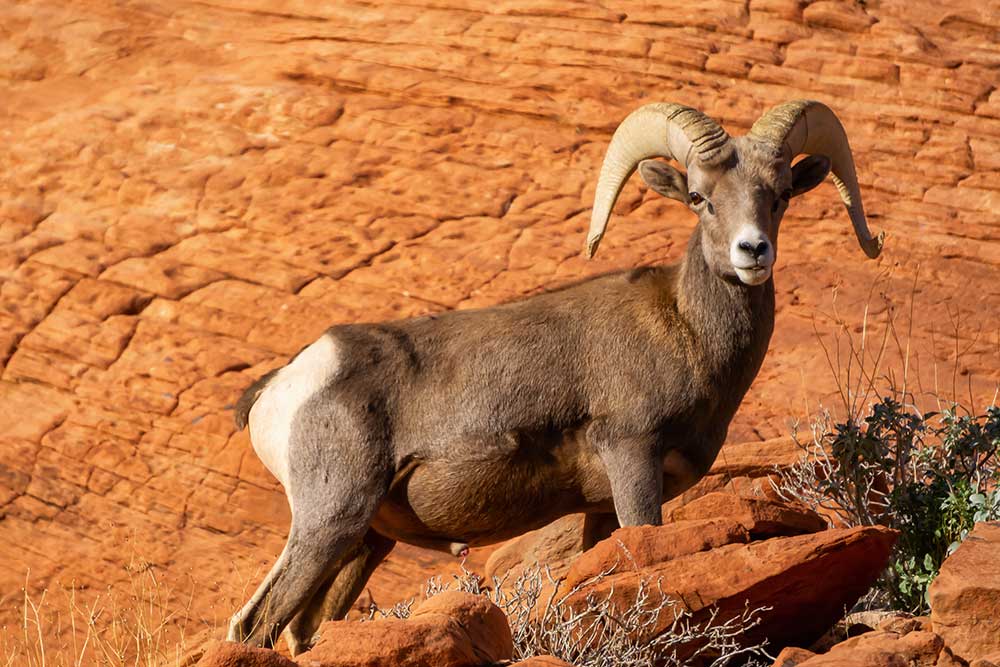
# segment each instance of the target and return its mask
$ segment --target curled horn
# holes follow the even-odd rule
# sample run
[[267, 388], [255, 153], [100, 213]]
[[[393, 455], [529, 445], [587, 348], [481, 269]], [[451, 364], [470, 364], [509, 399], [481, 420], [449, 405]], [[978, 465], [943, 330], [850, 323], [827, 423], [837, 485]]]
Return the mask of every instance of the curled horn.
[[594, 255], [603, 236], [613, 207], [624, 184], [642, 160], [654, 157], [662, 157], [678, 161], [686, 167], [693, 154], [703, 161], [711, 164], [722, 163], [732, 154], [729, 135], [714, 121], [695, 109], [678, 104], [654, 103], [636, 109], [625, 118], [615, 131], [605, 157], [596, 190], [587, 242], [586, 254], [589, 259]]
[[870, 232], [866, 220], [851, 149], [843, 126], [830, 108], [818, 101], [796, 100], [776, 106], [759, 118], [750, 130], [750, 136], [773, 144], [782, 148], [789, 160], [802, 153], [823, 155], [831, 160], [831, 169], [834, 182], [847, 209], [859, 244], [869, 258], [876, 258], [880, 255], [884, 240], [884, 231], [876, 239]]

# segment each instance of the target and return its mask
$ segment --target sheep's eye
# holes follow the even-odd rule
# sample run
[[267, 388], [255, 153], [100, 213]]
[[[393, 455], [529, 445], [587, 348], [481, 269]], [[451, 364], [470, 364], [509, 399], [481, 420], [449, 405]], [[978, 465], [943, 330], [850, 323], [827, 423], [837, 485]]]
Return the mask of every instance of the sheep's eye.
[[689, 192], [689, 198], [692, 205], [698, 205], [704, 201], [704, 197], [700, 193], [696, 192]]

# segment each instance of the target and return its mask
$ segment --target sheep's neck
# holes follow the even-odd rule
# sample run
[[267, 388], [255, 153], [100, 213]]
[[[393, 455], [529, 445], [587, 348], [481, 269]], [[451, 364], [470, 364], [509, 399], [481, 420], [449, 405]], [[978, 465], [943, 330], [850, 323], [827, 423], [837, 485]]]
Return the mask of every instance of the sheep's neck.
[[772, 279], [759, 286], [747, 286], [735, 280], [724, 279], [709, 267], [703, 253], [702, 229], [700, 224], [692, 236], [681, 268], [678, 295], [678, 311], [690, 328], [694, 338], [695, 352], [699, 357], [697, 366], [714, 379], [726, 378], [732, 388], [740, 388], [739, 396], [749, 388], [763, 361], [773, 329], [774, 319], [774, 288]]

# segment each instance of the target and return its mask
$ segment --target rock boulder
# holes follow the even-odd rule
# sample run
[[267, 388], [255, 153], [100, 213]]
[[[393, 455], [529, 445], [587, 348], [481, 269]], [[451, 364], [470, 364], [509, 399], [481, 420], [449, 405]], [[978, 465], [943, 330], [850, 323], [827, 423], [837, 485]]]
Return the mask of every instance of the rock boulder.
[[574, 666], [556, 657], [545, 655], [547, 656], [536, 656], [516, 663], [512, 663], [509, 667], [572, 667]]
[[[627, 568], [603, 578], [570, 599], [570, 604], [583, 604], [586, 595], [592, 593], [600, 599], [611, 594], [620, 606], [629, 605], [635, 600], [641, 581], [658, 582], [664, 592], [693, 614], [693, 622], [706, 621], [714, 608], [718, 610], [720, 621], [739, 616], [747, 607], [770, 607], [760, 615], [762, 622], [746, 636], [753, 641], [767, 639], [772, 650], [791, 645], [809, 645], [842, 617], [844, 609], [852, 605], [867, 591], [884, 567], [896, 538], [895, 531], [880, 527], [829, 530], [814, 534], [774, 538], [748, 544], [730, 544], [705, 551], [677, 557], [668, 552], [662, 560], [651, 559], [640, 566]], [[595, 549], [612, 549], [617, 541], [641, 542], [643, 533], [649, 542], [656, 542], [657, 531], [671, 531], [669, 527], [637, 527], [615, 535]], [[646, 633], [648, 639], [663, 632], [669, 627], [669, 614]], [[576, 578], [587, 578], [583, 567], [573, 571]]]
[[722, 492], [713, 492], [700, 497], [672, 511], [669, 518], [674, 521], [725, 517], [737, 520], [753, 539], [758, 539], [775, 536], [786, 536], [817, 532], [827, 527], [826, 521], [818, 514], [806, 508], [778, 500], [761, 497], [754, 497]]
[[940, 636], [932, 632], [920, 630], [903, 633], [880, 630], [849, 639], [834, 646], [826, 653], [818, 655], [800, 648], [789, 648], [781, 651], [772, 667], [962, 667], [963, 663], [955, 657]]
[[933, 631], [941, 635], [956, 655], [969, 662], [1000, 652], [1000, 522], [979, 523], [952, 555], [945, 560], [937, 577], [930, 587], [929, 595]]
[[486, 580], [491, 583], [495, 577], [500, 578], [506, 577], [508, 581], [513, 581], [526, 570], [535, 566], [548, 567], [553, 577], [562, 576], [569, 567], [572, 560], [583, 552], [583, 532], [584, 514], [574, 514], [559, 519], [542, 528], [535, 530], [501, 545], [488, 559], [485, 570]]
[[[759, 494], [750, 496], [749, 487], [746, 493], [701, 489], [700, 494], [671, 500], [663, 506], [665, 532], [659, 533], [656, 546], [628, 542], [632, 556], [651, 560], [670, 558], [735, 542], [745, 542], [766, 537], [794, 535], [822, 530], [827, 525], [820, 516], [807, 509]], [[602, 567], [618, 560], [618, 553], [608, 554], [607, 550], [583, 552], [583, 514], [573, 514], [504, 544], [491, 555], [486, 566], [487, 581], [506, 575], [509, 581], [532, 566], [547, 566], [553, 577], [563, 576], [581, 560], [584, 571], [601, 560]], [[675, 528], [665, 528], [670, 524], [678, 524]]]
[[471, 667], [510, 659], [513, 651], [510, 630], [504, 613], [483, 596], [447, 590], [425, 601], [415, 609], [409, 619], [385, 619], [371, 622], [333, 621], [323, 624], [320, 629], [320, 638], [314, 648], [296, 657], [299, 667]]
[[730, 544], [750, 542], [749, 534], [739, 521], [730, 517], [678, 521], [658, 527], [648, 526], [627, 527], [616, 530], [610, 538], [599, 543], [573, 561], [566, 575], [563, 590], [570, 590], [602, 572], [612, 571], [618, 573], [655, 566], [666, 561]]
[[196, 667], [299, 667], [292, 660], [272, 650], [266, 649], [254, 648], [238, 643], [220, 641], [207, 645], [201, 659], [196, 663]]

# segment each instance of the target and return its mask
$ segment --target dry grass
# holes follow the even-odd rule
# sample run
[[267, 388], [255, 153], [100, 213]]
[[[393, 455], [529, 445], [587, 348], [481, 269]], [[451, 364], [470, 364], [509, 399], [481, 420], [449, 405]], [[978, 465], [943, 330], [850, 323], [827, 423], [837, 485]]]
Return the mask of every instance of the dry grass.
[[[495, 579], [489, 586], [477, 575], [465, 570], [448, 585], [435, 578], [428, 582], [424, 596], [431, 597], [445, 590], [458, 590], [486, 596], [506, 613], [512, 632], [515, 661], [541, 655], [552, 655], [578, 667], [646, 667], [650, 665], [677, 667], [696, 664], [712, 667], [721, 667], [735, 661], [741, 664], [770, 664], [774, 659], [766, 653], [764, 644], [746, 641], [747, 632], [759, 625], [761, 615], [769, 609], [747, 607], [736, 617], [723, 619], [713, 610], [707, 620], [696, 622], [685, 608], [662, 591], [659, 581], [642, 580], [633, 599], [624, 603], [616, 598], [613, 588], [601, 597], [590, 591], [616, 568], [602, 572], [568, 590], [543, 567], [525, 569], [516, 579]], [[414, 601], [408, 600], [384, 610], [373, 605], [368, 619], [383, 617], [408, 618]], [[654, 628], [665, 626], [665, 630], [656, 635]]]
[[[845, 314], [841, 308], [838, 288], [833, 290], [829, 309], [813, 317], [813, 331], [835, 385], [836, 397], [832, 404], [812, 409], [806, 404], [806, 414], [812, 417], [832, 415], [839, 421], [860, 421], [868, 412], [873, 402], [888, 395], [919, 412], [941, 411], [954, 404], [966, 405], [970, 410], [996, 404], [1000, 387], [977, 382], [967, 363], [971, 359], [1000, 358], [1000, 327], [988, 316], [981, 322], [973, 321], [948, 304], [934, 308], [919, 302], [920, 284], [919, 268], [910, 276], [897, 281], [890, 266], [872, 281], [859, 314]], [[914, 340], [914, 328], [918, 317], [926, 324], [930, 334], [930, 343]], [[907, 288], [891, 287], [905, 282]]]
[[154, 667], [180, 658], [186, 646], [183, 620], [188, 618], [191, 604], [174, 606], [151, 566], [136, 563], [127, 593], [109, 589], [96, 595], [74, 585], [58, 590], [43, 590], [36, 598], [31, 595], [27, 579], [20, 596], [20, 628], [0, 628], [0, 665], [7, 667]]
[[[18, 592], [0, 598], [0, 611], [5, 619], [17, 619], [0, 628], [0, 667], [165, 667], [180, 664], [189, 650], [204, 642], [208, 634], [219, 634], [229, 616], [245, 598], [251, 583], [259, 573], [235, 573], [232, 580], [243, 587], [232, 594], [208, 593], [214, 589], [191, 577], [180, 583], [165, 584], [158, 575], [156, 566], [134, 553], [122, 565], [123, 584], [96, 591], [75, 582], [62, 586], [53, 584], [39, 592], [27, 574], [24, 585]], [[196, 597], [208, 594], [219, 596], [218, 609], [212, 609], [211, 617], [206, 616], [203, 603], [196, 612]]]

